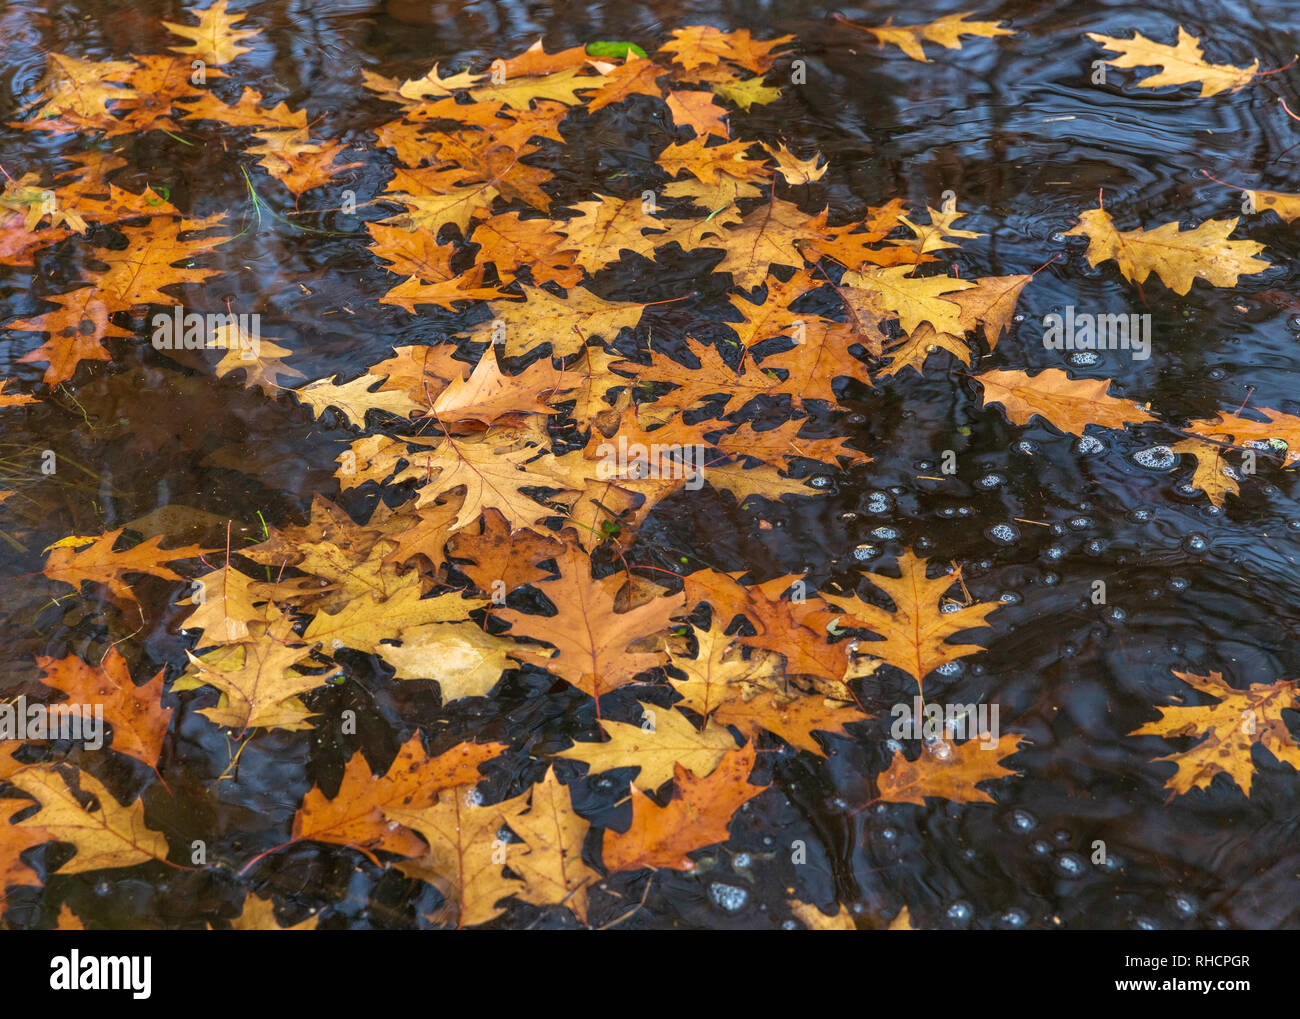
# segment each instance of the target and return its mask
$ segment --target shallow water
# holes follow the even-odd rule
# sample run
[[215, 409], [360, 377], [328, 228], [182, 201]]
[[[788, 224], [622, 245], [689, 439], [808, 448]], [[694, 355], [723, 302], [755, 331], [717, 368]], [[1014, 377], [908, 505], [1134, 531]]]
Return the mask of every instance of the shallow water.
[[[1250, 798], [1225, 781], [1166, 802], [1167, 741], [1126, 735], [1186, 690], [1171, 672], [1220, 673], [1238, 686], [1300, 675], [1300, 509], [1294, 472], [1265, 468], [1219, 511], [1177, 489], [1189, 471], [1145, 469], [1137, 454], [1178, 438], [1159, 424], [1094, 432], [1098, 446], [982, 408], [978, 387], [938, 354], [927, 368], [849, 389], [841, 410], [820, 413], [875, 462], [834, 476], [830, 494], [764, 507], [768, 529], [710, 489], [665, 501], [638, 533], [633, 561], [668, 568], [684, 560], [769, 577], [807, 570], [809, 588], [854, 587], [859, 569], [884, 567], [905, 549], [959, 565], [976, 600], [1004, 599], [981, 653], [927, 684], [928, 697], [999, 704], [1002, 727], [1030, 737], [1012, 764], [1025, 776], [991, 786], [998, 803], [856, 806], [871, 797], [869, 776], [885, 767], [889, 706], [914, 693], [901, 674], [873, 690], [861, 739], [830, 738], [826, 762], [791, 751], [769, 754], [763, 774], [778, 789], [739, 812], [728, 844], [702, 854], [697, 875], [659, 871], [641, 909], [621, 926], [777, 927], [791, 920], [785, 899], [848, 904], [867, 926], [882, 926], [905, 904], [916, 924], [934, 927], [1276, 928], [1298, 925], [1300, 779], [1260, 750]], [[1092, 62], [1105, 55], [1084, 32], [1172, 40], [1178, 23], [1204, 39], [1212, 62], [1282, 67], [1300, 47], [1300, 8], [1282, 3], [1008, 3], [975, 15], [1010, 22], [1016, 37], [975, 39], [920, 64], [831, 19], [832, 7], [798, 2], [404, 3], [391, 15], [356, 4], [279, 0], [249, 8], [262, 37], [242, 62], [240, 83], [320, 118], [326, 134], [368, 151], [367, 130], [394, 113], [360, 88], [360, 68], [401, 77], [517, 53], [542, 35], [549, 51], [598, 39], [632, 39], [651, 51], [677, 26], [701, 23], [795, 37], [809, 77], [775, 104], [732, 115], [733, 135], [819, 149], [831, 163], [823, 190], [836, 223], [895, 197], [936, 208], [950, 189], [976, 232], [954, 259], [963, 278], [1041, 271], [1023, 293], [1014, 329], [972, 370], [1070, 368], [1175, 421], [1253, 405], [1300, 414], [1296, 231], [1270, 214], [1244, 216], [1237, 236], [1264, 242], [1271, 269], [1224, 290], [1198, 283], [1186, 297], [1087, 264], [1080, 239], [1060, 237], [1099, 196], [1122, 228], [1240, 216], [1240, 195], [1200, 174], [1247, 186], [1300, 191], [1300, 127], [1276, 100], [1300, 110], [1295, 68], [1206, 100], [1193, 87], [1135, 90], [1138, 71], [1109, 69], [1107, 85], [1091, 84]], [[210, 513], [153, 528], [189, 541], [223, 541], [227, 518], [251, 540], [268, 523], [301, 522], [316, 490], [335, 496], [334, 457], [352, 432], [312, 420], [308, 410], [128, 343], [41, 405], [3, 414], [3, 487], [18, 489], [0, 518], [7, 646], [0, 691], [35, 693], [34, 655], [86, 654], [129, 635], [134, 676], [185, 664], [175, 583], [136, 580], [151, 628], [90, 597], [51, 602], [48, 586], [20, 579], [41, 569], [41, 549], [68, 534], [96, 534], [177, 504]], [[48, 926], [64, 900], [91, 926], [196, 926], [237, 913], [248, 887], [273, 895], [291, 920], [323, 908], [323, 927], [410, 927], [438, 896], [341, 848], [305, 843], [269, 857], [245, 880], [234, 871], [283, 839], [301, 795], [322, 780], [335, 781], [349, 752], [331, 732], [266, 734], [249, 745], [232, 780], [216, 782], [230, 756], [227, 736], [189, 710], [163, 750], [170, 797], [120, 757], [97, 773], [125, 795], [147, 786], [148, 820], [178, 846], [202, 837], [216, 866], [189, 874], [154, 868], [66, 877], [8, 894], [8, 925]], [[214, 144], [190, 148], [154, 131], [142, 141], [118, 140], [132, 164], [113, 180], [131, 190], [162, 185], [193, 215], [225, 210], [250, 232], [203, 258], [222, 273], [201, 294], [214, 311], [230, 297], [258, 312], [307, 378], [352, 377], [403, 344], [439, 341], [480, 316], [424, 308], [418, 317], [375, 302], [392, 281], [351, 234], [380, 210], [308, 218], [333, 234], [296, 231], [268, 216], [259, 226], [235, 158]], [[513, 747], [483, 789], [493, 799], [518, 792], [534, 759], [595, 730], [591, 700], [534, 672], [508, 675], [490, 712], [471, 699], [440, 709], [432, 684], [395, 682], [375, 659], [351, 654], [346, 684], [312, 695], [317, 712], [357, 709], [368, 759], [386, 761], [419, 725], [435, 751], [468, 739], [503, 738]], [[46, 49], [96, 59], [163, 50], [175, 4], [72, 1], [52, 6], [12, 2], [0, 12], [0, 109], [10, 120], [43, 72]], [[556, 173], [552, 195], [571, 199], [653, 171], [656, 147], [615, 112], [533, 160]], [[642, 324], [659, 338], [725, 336], [726, 277], [699, 278], [698, 261], [679, 255], [604, 292], [645, 302], [701, 290], [691, 306], [652, 309]], [[1117, 350], [1077, 367], [1041, 345], [1043, 316], [1066, 306], [1152, 315], [1152, 356], [1140, 362]], [[3, 321], [38, 313], [38, 295], [67, 291], [79, 265], [47, 255], [34, 272], [0, 269]], [[925, 21], [966, 6], [879, 4], [838, 10], [861, 23]], [[57, 151], [57, 140], [0, 130], [0, 163], [11, 173]], [[575, 782], [575, 806], [600, 825], [614, 802], [610, 775]], [[38, 338], [0, 332], [0, 374], [35, 383], [41, 371], [15, 363]], [[381, 189], [391, 170], [381, 151], [336, 182], [365, 196]], [[613, 878], [598, 922], [609, 922], [642, 896], [644, 878]], [[511, 906], [499, 926], [573, 924], [566, 911]], [[49, 448], [85, 467], [42, 478], [31, 451]], [[958, 451], [959, 473], [943, 483], [923, 480], [945, 449]], [[352, 491], [337, 501], [362, 520], [377, 497]], [[328, 188], [304, 197], [303, 209], [336, 206]], [[791, 864], [787, 845], [804, 840], [809, 862]], [[1096, 579], [1107, 582], [1108, 605], [1088, 600]], [[1105, 841], [1107, 864], [1091, 863], [1095, 840]], [[1014, 523], [1009, 544], [989, 528]]]

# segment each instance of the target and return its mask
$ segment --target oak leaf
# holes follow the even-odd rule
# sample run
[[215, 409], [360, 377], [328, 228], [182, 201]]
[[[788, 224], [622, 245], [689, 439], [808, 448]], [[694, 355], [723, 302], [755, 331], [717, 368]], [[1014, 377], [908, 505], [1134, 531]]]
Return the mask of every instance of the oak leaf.
[[112, 727], [111, 749], [136, 758], [152, 768], [156, 766], [172, 715], [172, 708], [164, 709], [161, 704], [164, 670], [160, 669], [150, 680], [138, 686], [132, 681], [127, 664], [115, 648], [111, 648], [98, 666], [91, 666], [74, 655], [59, 659], [39, 655], [35, 661], [43, 673], [42, 684], [66, 694], [71, 703], [102, 706], [104, 718]]
[[1012, 30], [1005, 28], [997, 21], [966, 21], [972, 12], [948, 15], [926, 24], [913, 26], [895, 26], [890, 23], [877, 27], [852, 25], [875, 35], [880, 45], [896, 44], [911, 59], [922, 62], [930, 62], [922, 47], [923, 41], [933, 41], [949, 49], [962, 49], [961, 36], [993, 37], [1014, 34]]
[[983, 387], [985, 405], [999, 403], [1012, 423], [1026, 426], [1034, 416], [1040, 416], [1060, 431], [1082, 436], [1089, 424], [1121, 429], [1128, 425], [1156, 420], [1145, 411], [1135, 408], [1132, 402], [1108, 395], [1110, 379], [1071, 379], [1064, 370], [1048, 368], [1032, 376], [1020, 371], [991, 370], [973, 378]]
[[855, 596], [848, 598], [836, 596], [831, 600], [846, 606], [844, 625], [864, 627], [885, 639], [860, 643], [857, 652], [880, 658], [911, 676], [922, 686], [925, 679], [939, 667], [983, 650], [979, 644], [953, 644], [948, 640], [959, 632], [987, 626], [986, 617], [999, 607], [999, 603], [945, 604], [942, 598], [956, 581], [957, 576], [946, 574], [932, 579], [926, 576], [928, 562], [907, 551], [899, 557], [900, 578], [874, 573], [869, 575], [872, 584], [884, 591], [896, 607], [892, 612], [866, 602]]
[[[324, 673], [304, 673], [297, 666], [309, 666], [313, 648], [299, 642], [282, 617], [272, 623], [257, 640], [230, 646], [200, 657], [187, 652], [193, 671], [189, 682], [215, 687], [223, 694], [217, 706], [198, 711], [216, 725], [232, 728], [239, 733], [259, 727], [296, 731], [311, 729], [314, 716], [302, 703], [300, 695], [325, 684], [339, 669]], [[178, 682], [173, 689], [183, 688]]]
[[1174, 795], [1183, 795], [1197, 788], [1208, 788], [1217, 774], [1225, 773], [1249, 798], [1256, 768], [1251, 752], [1257, 745], [1268, 751], [1275, 759], [1300, 771], [1300, 749], [1281, 713], [1285, 710], [1300, 710], [1297, 680], [1250, 684], [1245, 690], [1233, 687], [1216, 671], [1206, 676], [1175, 672], [1179, 679], [1198, 692], [1215, 699], [1215, 703], [1202, 706], [1178, 705], [1157, 707], [1161, 717], [1134, 730], [1129, 735], [1157, 735], [1167, 738], [1191, 737], [1197, 740], [1190, 748], [1154, 760], [1175, 762], [1176, 770], [1164, 785]]
[[517, 899], [537, 905], [564, 905], [571, 909], [583, 923], [587, 922], [588, 887], [602, 877], [582, 860], [582, 850], [590, 824], [574, 812], [570, 790], [558, 781], [551, 767], [542, 780], [529, 789], [527, 810], [522, 803], [523, 796], [509, 801], [509, 807], [503, 812], [506, 823], [527, 845], [528, 853], [508, 855], [508, 865], [524, 880], [524, 888], [514, 893]]
[[234, 28], [236, 24], [244, 19], [245, 15], [241, 13], [232, 15], [227, 14], [228, 0], [216, 0], [208, 7], [196, 12], [200, 23], [196, 26], [187, 26], [165, 21], [161, 23], [174, 34], [182, 36], [193, 41], [191, 45], [171, 47], [172, 52], [194, 56], [208, 64], [218, 66], [229, 62], [250, 50], [239, 43], [259, 34], [254, 30]]
[[566, 550], [556, 558], [561, 573], [557, 579], [541, 582], [536, 586], [558, 610], [555, 616], [528, 615], [509, 608], [496, 614], [512, 626], [512, 635], [531, 637], [555, 646], [554, 655], [524, 648], [514, 655], [555, 673], [597, 700], [610, 691], [631, 682], [638, 675], [665, 662], [662, 652], [628, 652], [628, 646], [664, 631], [672, 614], [681, 608], [681, 598], [657, 597], [625, 612], [615, 612], [615, 597], [625, 580], [618, 575], [598, 579], [592, 578], [590, 561], [571, 530], [566, 532]]
[[430, 883], [444, 895], [444, 905], [430, 918], [439, 923], [452, 923], [459, 928], [484, 923], [498, 916], [505, 908], [497, 904], [503, 899], [522, 890], [525, 886], [520, 880], [506, 876], [498, 859], [498, 847], [502, 844], [497, 834], [504, 820], [502, 805], [480, 805], [477, 792], [470, 785], [442, 791], [433, 806], [418, 807], [384, 807], [384, 817], [420, 833], [429, 847], [422, 856], [398, 865], [407, 876]]
[[609, 873], [646, 868], [665, 868], [690, 871], [697, 865], [685, 854], [727, 840], [730, 818], [744, 804], [768, 787], [751, 785], [747, 780], [757, 757], [753, 742], [729, 752], [707, 776], [700, 778], [681, 766], [676, 767], [674, 788], [666, 806], [660, 807], [649, 796], [632, 785], [631, 792], [633, 811], [631, 826], [623, 833], [607, 828], [602, 840], [602, 859]]
[[334, 797], [327, 797], [319, 785], [307, 792], [293, 820], [292, 837], [353, 847], [374, 861], [373, 853], [380, 850], [407, 857], [420, 856], [425, 845], [406, 828], [389, 824], [382, 815], [387, 808], [417, 808], [430, 805], [441, 790], [471, 784], [479, 779], [479, 766], [499, 756], [507, 747], [498, 743], [462, 743], [430, 759], [417, 733], [401, 747], [385, 774], [374, 775], [364, 755], [357, 751], [349, 759]]
[[[40, 806], [38, 813], [14, 823], [17, 827], [36, 830], [50, 840], [72, 844], [76, 851], [72, 858], [57, 868], [59, 874], [68, 875], [97, 870], [133, 866], [144, 862], [166, 860], [170, 849], [163, 835], [147, 826], [142, 802], [137, 801], [127, 806], [121, 805], [97, 778], [83, 771], [77, 773], [78, 795], [65, 772], [49, 764], [25, 768], [9, 777], [8, 782], [36, 799]], [[99, 802], [95, 810], [83, 806], [81, 798], [92, 795]]]
[[155, 536], [127, 550], [115, 552], [114, 547], [124, 529], [120, 527], [94, 539], [90, 545], [79, 549], [60, 547], [52, 549], [42, 572], [48, 577], [79, 589], [84, 581], [105, 585], [112, 597], [127, 602], [135, 602], [134, 596], [124, 579], [127, 574], [147, 574], [169, 580], [182, 580], [181, 576], [164, 565], [172, 561], [197, 557], [213, 550], [194, 545], [171, 549], [160, 548], [161, 536]]
[[1255, 257], [1266, 245], [1254, 241], [1228, 240], [1239, 220], [1207, 220], [1197, 227], [1183, 231], [1177, 222], [1166, 223], [1153, 230], [1118, 231], [1106, 210], [1099, 208], [1082, 213], [1079, 226], [1065, 232], [1065, 236], [1088, 236], [1087, 258], [1093, 267], [1113, 258], [1125, 279], [1140, 284], [1154, 271], [1175, 294], [1187, 295], [1195, 279], [1200, 278], [1217, 287], [1236, 287], [1241, 276], [1262, 272], [1271, 266], [1267, 261]]
[[393, 666], [398, 679], [433, 679], [437, 681], [444, 704], [463, 698], [486, 696], [497, 683], [505, 669], [513, 667], [512, 656], [518, 646], [511, 641], [486, 633], [481, 626], [468, 622], [427, 624], [404, 629], [400, 645], [384, 643], [377, 646], [376, 653]]
[[601, 727], [609, 738], [604, 742], [578, 742], [555, 756], [587, 763], [592, 774], [625, 767], [639, 769], [633, 784], [652, 792], [672, 778], [676, 767], [680, 766], [699, 776], [708, 775], [727, 752], [735, 748], [737, 742], [725, 728], [707, 723], [699, 730], [679, 712], [639, 701], [646, 721], [638, 725], [602, 719]]
[[879, 799], [888, 802], [904, 802], [923, 806], [927, 797], [947, 799], [956, 802], [995, 802], [992, 796], [977, 786], [1018, 773], [999, 762], [1018, 751], [1025, 737], [1015, 734], [1002, 734], [993, 747], [986, 746], [983, 740], [977, 738], [958, 744], [943, 739], [925, 747], [917, 760], [909, 761], [900, 750], [896, 751], [888, 769], [877, 776]]
[[1257, 59], [1247, 68], [1206, 63], [1198, 37], [1190, 35], [1179, 25], [1177, 45], [1159, 44], [1135, 31], [1131, 39], [1118, 38], [1090, 32], [1088, 38], [1121, 55], [1106, 62], [1116, 67], [1127, 68], [1159, 65], [1161, 71], [1136, 82], [1137, 87], [1146, 88], [1193, 83], [1201, 83], [1201, 97], [1210, 97], [1226, 90], [1238, 91], [1252, 80], [1260, 66]]

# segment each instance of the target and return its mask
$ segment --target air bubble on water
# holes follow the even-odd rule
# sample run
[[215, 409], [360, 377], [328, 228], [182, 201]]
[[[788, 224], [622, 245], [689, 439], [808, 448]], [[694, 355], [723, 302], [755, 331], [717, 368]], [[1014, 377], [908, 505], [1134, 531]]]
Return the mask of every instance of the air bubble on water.
[[1043, 574], [1042, 579], [1042, 583], [1047, 586], [1053, 586], [1058, 583], [1060, 579], [1059, 575], [1050, 571]]
[[1079, 367], [1090, 367], [1096, 365], [1101, 361], [1101, 357], [1094, 351], [1077, 351], [1069, 356], [1067, 360], [1072, 366]]
[[871, 532], [872, 536], [880, 540], [893, 540], [898, 538], [900, 533], [898, 530], [892, 527], [883, 526], [875, 529]]
[[859, 561], [868, 561], [880, 554], [879, 549], [870, 544], [860, 544], [854, 548], [852, 553], [854, 558]]
[[854, 425], [859, 425], [865, 423], [867, 419], [865, 415], [856, 412], [848, 414], [845, 419], [847, 424]]
[[867, 512], [875, 514], [882, 514], [891, 512], [893, 505], [893, 501], [886, 492], [876, 490], [868, 493], [868, 499]]
[[1027, 810], [1018, 808], [1007, 814], [1006, 822], [1012, 830], [1020, 832], [1028, 832], [1037, 827], [1038, 822], [1036, 816]]
[[815, 475], [809, 481], [809, 485], [814, 488], [828, 490], [835, 487], [833, 479], [826, 475]]
[[1211, 505], [1204, 508], [1204, 512], [1210, 516], [1218, 516], [1222, 514], [1224, 510], [1220, 507]]
[[1151, 509], [1141, 508], [1133, 509], [1129, 514], [1130, 521], [1141, 523], [1150, 521], [1153, 516]]
[[1021, 536], [1019, 529], [1008, 523], [1000, 523], [987, 528], [984, 535], [991, 541], [1004, 546], [1008, 546], [1017, 542]]
[[1094, 556], [1103, 554], [1108, 547], [1108, 543], [1102, 539], [1098, 538], [1094, 538], [1084, 543], [1083, 548], [1086, 553]]
[[752, 859], [749, 853], [742, 852], [737, 854], [733, 859], [733, 867], [738, 870], [743, 870], [751, 867]]
[[929, 550], [934, 547], [934, 540], [927, 536], [919, 536], [913, 543], [914, 550], [920, 552], [924, 552]]
[[1300, 314], [1293, 315], [1289, 318], [1287, 323], [1289, 327], [1296, 331], [1300, 331]]
[[1078, 439], [1075, 445], [1075, 452], [1079, 455], [1090, 456], [1104, 451], [1106, 447], [1102, 440], [1092, 435], [1084, 435]]
[[934, 469], [935, 465], [933, 461], [926, 459], [921, 459], [923, 460], [916, 461], [914, 465], [915, 469], [924, 472], [928, 472]]
[[897, 841], [899, 834], [896, 828], [888, 827], [883, 829], [880, 833], [881, 838], [885, 841], [890, 842]]
[[1072, 852], [1064, 852], [1057, 855], [1054, 861], [1054, 867], [1058, 874], [1067, 878], [1076, 878], [1082, 876], [1086, 871], [1086, 862], [1079, 854]]
[[1139, 930], [1159, 930], [1160, 926], [1157, 921], [1149, 917], [1143, 916], [1134, 917], [1133, 923], [1135, 928]]
[[1067, 830], [1063, 829], [1059, 829], [1053, 833], [1053, 837], [1058, 844], [1066, 845], [1072, 841], [1072, 834]]
[[1067, 522], [1068, 527], [1075, 531], [1079, 531], [1088, 529], [1094, 525], [1092, 518], [1085, 516], [1076, 516], [1069, 519]]
[[972, 515], [974, 511], [970, 506], [958, 506], [956, 510], [956, 515], [960, 517], [964, 517]]
[[1190, 483], [1184, 482], [1175, 486], [1175, 490], [1181, 495], [1186, 496], [1194, 496], [1200, 490]]
[[1035, 855], [1040, 856], [1045, 856], [1051, 854], [1051, 847], [1049, 843], [1042, 839], [1038, 839], [1031, 843], [1029, 847], [1030, 851]]
[[976, 480], [976, 486], [986, 490], [992, 490], [1006, 484], [1006, 478], [1000, 474], [994, 473], [990, 473]]
[[1060, 651], [1061, 657], [1073, 657], [1078, 651], [1077, 647], [1071, 643], [1067, 643], [1061, 646]]
[[1003, 912], [1000, 917], [1000, 922], [1003, 926], [1014, 929], [1019, 929], [1024, 927], [1028, 921], [1028, 916], [1026, 912], [1017, 908], [1012, 908]]
[[783, 920], [782, 927], [783, 930], [791, 931], [804, 929], [793, 919]]
[[940, 606], [939, 610], [941, 614], [948, 614], [961, 611], [964, 606], [957, 602], [953, 601], [944, 601]]
[[901, 496], [907, 493], [908, 489], [905, 487], [896, 485], [888, 487], [888, 491], [895, 496]]
[[1127, 613], [1123, 608], [1116, 606], [1110, 608], [1106, 615], [1109, 621], [1116, 623], [1124, 623], [1127, 619]]
[[960, 900], [953, 903], [947, 910], [947, 915], [950, 920], [960, 923], [967, 923], [973, 916], [973, 907], [967, 902]]
[[1286, 522], [1286, 527], [1292, 531], [1300, 531], [1300, 519], [1293, 519]]
[[1039, 451], [1038, 444], [1031, 440], [1022, 439], [1013, 446], [1014, 450], [1026, 455], [1036, 455]]
[[1189, 585], [1189, 581], [1184, 578], [1175, 576], [1169, 578], [1166, 582], [1167, 587], [1171, 590], [1179, 592], [1186, 590]]
[[742, 888], [717, 882], [709, 885], [709, 897], [714, 904], [723, 910], [730, 913], [736, 913], [743, 909], [747, 902], [749, 894], [747, 890]]
[[1192, 533], [1186, 537], [1182, 543], [1184, 549], [1193, 553], [1200, 553], [1206, 551], [1209, 546], [1208, 540], [1203, 534], [1197, 533]]
[[1215, 367], [1206, 374], [1208, 378], [1213, 381], [1219, 381], [1227, 377], [1227, 373], [1223, 368]]
[[1167, 471], [1173, 469], [1178, 461], [1178, 455], [1174, 453], [1170, 447], [1163, 445], [1158, 445], [1135, 452], [1131, 458], [1141, 467], [1155, 471]]
[[1016, 313], [1013, 317], [1013, 322], [1018, 323], [1025, 321], [1026, 316], [1022, 313]]
[[960, 674], [964, 669], [963, 663], [955, 661], [942, 664], [935, 670], [937, 674], [945, 676], [954, 676]]
[[948, 741], [938, 737], [930, 737], [925, 742], [925, 748], [933, 757], [940, 761], [947, 761], [952, 755], [951, 745]]
[[1020, 604], [1023, 599], [1019, 592], [1009, 591], [999, 595], [999, 601], [1004, 604]]
[[847, 511], [840, 514], [839, 519], [842, 523], [851, 523], [857, 520], [859, 516], [856, 512], [851, 511]]
[[1193, 898], [1185, 894], [1178, 894], [1174, 896], [1172, 903], [1175, 912], [1184, 917], [1191, 918], [1197, 913], [1197, 904]]
[[94, 890], [95, 894], [102, 897], [108, 895], [111, 890], [111, 886], [107, 880], [101, 880], [94, 885]]
[[1049, 239], [1053, 244], [1062, 244], [1066, 242], [1066, 238], [1064, 233], [1059, 231], [1052, 233]]
[[891, 738], [891, 739], [886, 742], [885, 746], [888, 751], [892, 754], [899, 752], [903, 749], [902, 744], [897, 740]]
[[1046, 547], [1043, 551], [1043, 556], [1050, 561], [1056, 561], [1062, 559], [1065, 554], [1065, 549], [1058, 545], [1052, 545]]

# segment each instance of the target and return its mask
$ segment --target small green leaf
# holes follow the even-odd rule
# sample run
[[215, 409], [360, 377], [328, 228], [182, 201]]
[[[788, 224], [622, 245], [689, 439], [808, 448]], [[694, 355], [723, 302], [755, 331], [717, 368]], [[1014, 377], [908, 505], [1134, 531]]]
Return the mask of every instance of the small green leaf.
[[587, 44], [586, 49], [587, 54], [594, 57], [608, 57], [624, 59], [629, 51], [642, 59], [647, 57], [646, 51], [636, 44], [629, 42], [607, 41], [598, 41]]

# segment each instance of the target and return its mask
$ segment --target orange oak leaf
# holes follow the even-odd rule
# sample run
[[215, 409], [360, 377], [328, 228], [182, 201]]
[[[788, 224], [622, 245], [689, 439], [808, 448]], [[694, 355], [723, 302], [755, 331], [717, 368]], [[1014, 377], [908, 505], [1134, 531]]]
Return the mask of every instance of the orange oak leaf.
[[666, 806], [661, 807], [635, 786], [631, 787], [633, 814], [631, 825], [623, 834], [607, 828], [602, 841], [602, 859], [609, 872], [661, 867], [679, 870], [695, 870], [696, 864], [685, 854], [727, 840], [730, 818], [744, 804], [768, 787], [752, 785], [747, 781], [757, 757], [753, 742], [729, 752], [707, 776], [700, 778], [678, 764], [672, 794]]
[[52, 549], [42, 572], [48, 577], [79, 589], [83, 581], [106, 585], [112, 597], [132, 603], [136, 600], [124, 578], [129, 574], [148, 574], [168, 580], [182, 580], [181, 576], [164, 565], [175, 560], [194, 558], [216, 550], [193, 545], [172, 549], [162, 549], [160, 536], [156, 536], [126, 550], [116, 551], [114, 547], [125, 529], [121, 527], [97, 537], [89, 546], [79, 549], [60, 547]]
[[985, 404], [1000, 403], [1008, 418], [1015, 424], [1026, 426], [1034, 416], [1040, 416], [1058, 430], [1082, 436], [1089, 425], [1123, 429], [1129, 424], [1142, 423], [1155, 420], [1152, 416], [1126, 400], [1108, 395], [1111, 379], [1071, 379], [1064, 370], [1048, 368], [1032, 376], [1022, 371], [992, 370], [973, 377], [983, 387]]
[[132, 682], [126, 662], [116, 649], [111, 647], [99, 666], [91, 666], [74, 655], [60, 659], [38, 656], [35, 662], [43, 672], [42, 683], [67, 695], [73, 704], [102, 706], [104, 718], [112, 727], [111, 749], [136, 758], [153, 768], [157, 763], [173, 711], [161, 706], [164, 670], [160, 669], [152, 679], [138, 686]]
[[995, 802], [992, 796], [977, 786], [1018, 773], [999, 762], [1018, 751], [1025, 737], [1015, 734], [1002, 734], [992, 747], [976, 737], [958, 745], [943, 738], [926, 746], [917, 760], [908, 760], [901, 750], [896, 751], [888, 769], [876, 777], [881, 801], [923, 804], [927, 797], [948, 799], [957, 802]]
[[390, 824], [382, 815], [390, 808], [418, 808], [432, 804], [440, 790], [472, 784], [480, 779], [479, 766], [499, 756], [507, 747], [498, 743], [461, 743], [435, 757], [428, 757], [418, 733], [404, 744], [384, 775], [374, 775], [362, 752], [352, 754], [334, 797], [327, 797], [319, 785], [307, 792], [293, 820], [292, 839], [334, 843], [354, 848], [374, 860], [374, 853], [380, 850], [409, 858], [421, 855], [425, 845], [407, 828]]
[[626, 650], [633, 644], [664, 631], [672, 615], [682, 607], [681, 597], [656, 597], [624, 612], [615, 611], [615, 598], [626, 579], [620, 574], [598, 579], [592, 578], [590, 561], [571, 530], [565, 532], [566, 548], [556, 559], [561, 573], [557, 579], [540, 582], [537, 587], [559, 611], [553, 616], [530, 615], [509, 608], [496, 614], [512, 625], [512, 635], [529, 637], [554, 645], [555, 654], [522, 648], [515, 655], [555, 673], [597, 700], [605, 694], [632, 681], [638, 675], [667, 661], [664, 653]]

